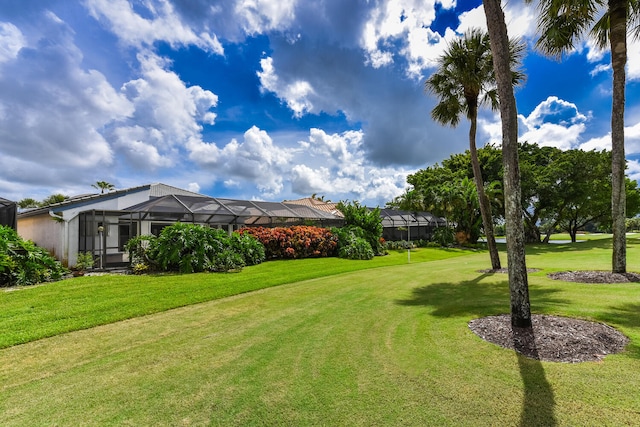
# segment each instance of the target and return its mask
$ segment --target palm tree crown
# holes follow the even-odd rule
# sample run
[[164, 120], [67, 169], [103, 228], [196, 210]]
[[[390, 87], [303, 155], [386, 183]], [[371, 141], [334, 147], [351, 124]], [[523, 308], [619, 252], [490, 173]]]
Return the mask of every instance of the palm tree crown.
[[108, 182], [104, 181], [98, 181], [94, 184], [92, 184], [92, 188], [93, 187], [100, 190], [102, 195], [106, 190], [108, 192], [114, 190], [115, 186], [112, 184]]
[[[438, 60], [438, 69], [425, 83], [425, 89], [433, 93], [439, 97], [440, 101], [432, 111], [432, 118], [438, 122], [446, 125], [457, 126], [463, 113], [470, 121], [476, 117], [478, 107], [482, 105], [488, 105], [495, 111], [498, 107], [498, 101], [493, 64], [488, 35], [478, 29], [472, 29], [461, 38], [457, 39], [451, 43], [446, 51]], [[520, 62], [524, 51], [524, 45], [517, 41], [510, 41], [511, 56], [510, 61], [514, 66]], [[524, 74], [518, 71], [513, 71], [513, 85], [518, 84], [524, 80]]]

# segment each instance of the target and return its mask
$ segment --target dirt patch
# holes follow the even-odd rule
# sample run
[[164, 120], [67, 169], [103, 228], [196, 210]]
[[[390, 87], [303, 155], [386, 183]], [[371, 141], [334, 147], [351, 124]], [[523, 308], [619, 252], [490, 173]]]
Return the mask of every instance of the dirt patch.
[[[483, 273], [491, 273], [508, 274], [508, 269], [506, 268], [502, 268], [500, 269], [490, 269], [478, 270], [478, 272]], [[539, 269], [533, 268], [527, 268], [527, 273], [532, 273], [540, 271]]]
[[621, 283], [640, 282], [640, 274], [636, 273], [614, 273], [606, 271], [568, 271], [564, 272], [551, 273], [546, 276], [552, 279], [572, 282], [585, 283], [601, 284], [612, 283]]
[[482, 339], [508, 349], [512, 349], [528, 357], [539, 360], [546, 361], [575, 363], [580, 362], [601, 360], [607, 355], [621, 352], [629, 341], [627, 337], [613, 328], [604, 324], [571, 318], [545, 315], [532, 315], [532, 328], [511, 328], [510, 315], [490, 316], [470, 321], [469, 328]]

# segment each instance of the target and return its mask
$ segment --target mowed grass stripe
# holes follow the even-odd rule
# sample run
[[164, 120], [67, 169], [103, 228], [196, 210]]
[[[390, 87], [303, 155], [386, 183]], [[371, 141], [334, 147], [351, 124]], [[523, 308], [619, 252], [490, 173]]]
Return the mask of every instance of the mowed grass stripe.
[[[392, 251], [389, 256], [378, 257], [370, 261], [356, 261], [332, 258], [280, 261], [272, 261], [246, 268], [239, 273], [211, 274], [130, 276], [117, 275], [84, 277], [60, 281], [33, 287], [0, 289], [0, 348], [6, 347], [60, 334], [180, 307], [289, 283], [353, 271], [407, 263], [407, 253]], [[412, 252], [412, 263], [425, 262], [465, 255], [470, 251], [425, 248]]]
[[[533, 311], [569, 315], [586, 312], [588, 317], [612, 323], [632, 338], [632, 345], [624, 354], [607, 357], [603, 363], [559, 364], [534, 362], [478, 339], [466, 326], [471, 318], [509, 311], [506, 275], [477, 273], [488, 264], [485, 253], [430, 263], [402, 265], [343, 274], [280, 286], [50, 338], [0, 351], [0, 410], [7, 425], [456, 425], [635, 425], [640, 405], [637, 389], [640, 379], [638, 315], [620, 313], [615, 307], [640, 303], [637, 285], [609, 285], [600, 288], [550, 281], [541, 272], [530, 276]], [[535, 255], [539, 269], [554, 263], [561, 251]], [[604, 256], [605, 249], [591, 248], [593, 258]]]

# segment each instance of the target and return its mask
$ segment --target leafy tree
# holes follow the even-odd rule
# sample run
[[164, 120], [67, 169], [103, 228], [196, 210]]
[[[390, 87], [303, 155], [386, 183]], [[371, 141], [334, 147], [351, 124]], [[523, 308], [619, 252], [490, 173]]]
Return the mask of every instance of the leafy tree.
[[58, 193], [59, 194], [54, 194], [46, 198], [41, 202], [40, 201], [40, 206], [47, 206], [63, 202], [68, 199], [68, 196], [63, 195]]
[[23, 209], [40, 207], [40, 203], [34, 199], [32, 198], [24, 198], [17, 203], [19, 208]]
[[109, 191], [115, 190], [115, 186], [112, 184], [108, 182], [104, 181], [98, 181], [94, 184], [92, 184], [92, 187], [101, 191], [99, 192], [104, 195], [105, 191], [107, 192], [111, 192]]
[[626, 273], [626, 238], [625, 233], [626, 203], [625, 170], [626, 166], [624, 140], [625, 85], [626, 78], [625, 69], [627, 59], [627, 25], [632, 22], [633, 33], [637, 38], [640, 34], [640, 3], [636, 0], [585, 0], [579, 1], [557, 0], [539, 0], [539, 10], [538, 27], [541, 34], [537, 44], [542, 51], [550, 55], [559, 56], [563, 53], [574, 49], [575, 42], [590, 30], [590, 34], [601, 49], [609, 47], [613, 74], [611, 130], [612, 148], [612, 174], [611, 197], [613, 239], [612, 272]]
[[[498, 100], [495, 85], [495, 76], [488, 35], [477, 29], [473, 29], [449, 45], [446, 51], [438, 60], [438, 70], [425, 82], [425, 89], [435, 94], [440, 100], [431, 112], [432, 118], [441, 124], [457, 126], [463, 113], [470, 120], [469, 141], [472, 170], [480, 207], [483, 225], [488, 244], [492, 269], [501, 269], [499, 256], [493, 230], [493, 223], [490, 203], [484, 191], [484, 183], [476, 149], [477, 117], [479, 107], [487, 103], [494, 110], [498, 108]], [[518, 60], [523, 50], [523, 45], [512, 42], [511, 47], [514, 63]], [[521, 73], [513, 72], [513, 84], [517, 84], [523, 77]]]
[[497, 84], [497, 90], [500, 101], [500, 112], [502, 124], [502, 142], [504, 174], [505, 217], [511, 310], [511, 324], [515, 327], [532, 327], [525, 253], [524, 230], [522, 215], [520, 177], [518, 154], [518, 121], [516, 103], [513, 88], [513, 76], [510, 45], [503, 11], [499, 0], [483, 0]]
[[476, 186], [472, 179], [466, 176], [464, 170], [453, 170], [445, 166], [443, 161], [443, 167], [437, 164], [408, 176], [407, 182], [414, 187], [387, 205], [405, 210], [426, 210], [437, 216], [445, 218], [448, 226], [452, 226], [455, 230], [460, 243], [470, 242], [476, 243], [480, 235], [480, 227], [482, 223]]

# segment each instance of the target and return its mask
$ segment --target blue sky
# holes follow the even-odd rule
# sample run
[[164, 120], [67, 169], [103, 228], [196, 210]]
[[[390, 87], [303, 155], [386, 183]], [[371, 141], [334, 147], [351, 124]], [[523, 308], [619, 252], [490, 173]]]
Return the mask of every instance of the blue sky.
[[[357, 200], [372, 206], [383, 204], [404, 191], [407, 175], [468, 148], [466, 120], [456, 128], [442, 127], [429, 118], [436, 99], [423, 91], [424, 80], [434, 71], [435, 61], [451, 40], [473, 27], [486, 28], [481, 1], [429, 0], [230, 0], [220, 1], [198, 0], [11, 0], [0, 3], [0, 197], [16, 200], [28, 197], [42, 199], [53, 193], [72, 195], [91, 193], [95, 181], [108, 181], [120, 189], [158, 181], [217, 197], [278, 201], [316, 195], [332, 200]], [[523, 66], [528, 81], [516, 91], [522, 140], [563, 148], [605, 149], [609, 147], [611, 74], [608, 52], [595, 50], [588, 39], [560, 60], [546, 58], [535, 51], [535, 8], [513, 0], [504, 5], [510, 36], [522, 38], [529, 47]], [[630, 41], [627, 79], [626, 142], [630, 176], [640, 179], [640, 42]], [[498, 114], [484, 109], [480, 115], [478, 144], [501, 141]]]

